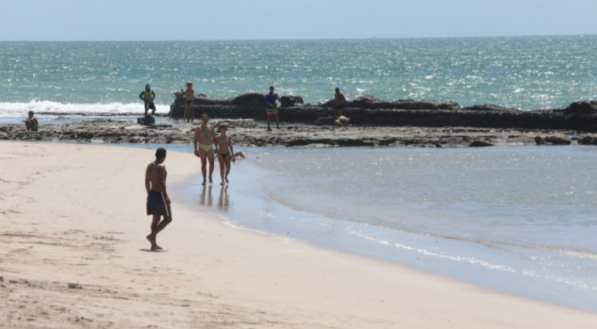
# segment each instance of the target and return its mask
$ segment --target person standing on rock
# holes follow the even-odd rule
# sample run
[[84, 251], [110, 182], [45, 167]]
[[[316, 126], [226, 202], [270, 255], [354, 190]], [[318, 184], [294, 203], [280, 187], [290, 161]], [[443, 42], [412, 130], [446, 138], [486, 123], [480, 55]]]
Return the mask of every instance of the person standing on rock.
[[156, 109], [154, 102], [155, 96], [156, 98], [155, 92], [151, 89], [150, 84], [146, 84], [145, 88], [146, 89], [139, 94], [139, 98], [144, 101], [145, 112], [145, 116], [147, 117], [149, 108], [150, 109], [152, 109], [152, 117], [155, 113]]
[[345, 106], [346, 100], [345, 96], [341, 93], [339, 88], [335, 88], [334, 110], [334, 121], [339, 120], [342, 115], [343, 115], [343, 111]]
[[186, 122], [194, 122], [194, 93], [193, 84], [190, 82], [186, 82], [186, 90], [181, 90], [181, 91], [185, 97], [185, 116]]
[[[212, 175], [214, 170], [214, 143], [216, 140], [214, 128], [208, 124], [209, 119], [207, 115], [203, 113], [201, 121], [201, 125], [195, 129], [194, 144], [195, 155], [201, 158], [203, 181], [202, 185], [206, 184], [207, 161], [209, 161], [210, 166], [209, 179], [210, 184], [213, 183]], [[217, 145], [215, 151], [217, 153]]]
[[[163, 164], [166, 158], [166, 150], [160, 147], [156, 151], [155, 155], [156, 159], [147, 166], [146, 170], [145, 185], [147, 193], [147, 215], [152, 215], [151, 234], [146, 237], [151, 244], [151, 250], [159, 250], [163, 249], [157, 243], [157, 234], [165, 228], [172, 221], [171, 202], [166, 189], [166, 180], [167, 174], [165, 166]], [[164, 219], [160, 222], [161, 216]]]
[[267, 116], [267, 126], [268, 126], [267, 130], [271, 132], [270, 122], [270, 118], [273, 114], [275, 116], [277, 127], [277, 129], [280, 129], [279, 124], [279, 119], [277, 106], [276, 102], [279, 97], [278, 93], [274, 93], [274, 87], [270, 85], [270, 91], [265, 97], [265, 104]]

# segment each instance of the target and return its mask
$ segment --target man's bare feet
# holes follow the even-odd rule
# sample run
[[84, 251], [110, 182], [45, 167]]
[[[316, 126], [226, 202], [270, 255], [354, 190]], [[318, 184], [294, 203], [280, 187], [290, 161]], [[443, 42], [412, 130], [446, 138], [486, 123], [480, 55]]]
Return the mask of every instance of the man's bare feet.
[[151, 250], [157, 250], [156, 246], [157, 247], [158, 247], [155, 241], [155, 237], [151, 236], [153, 235], [149, 235], [145, 238], [151, 243]]
[[213, 180], [211, 176], [209, 179], [209, 183], [212, 184], [213, 184]]
[[229, 182], [228, 178], [225, 179], [226, 183], [230, 183]]
[[202, 183], [202, 185], [206, 185], [206, 181], [204, 180]]

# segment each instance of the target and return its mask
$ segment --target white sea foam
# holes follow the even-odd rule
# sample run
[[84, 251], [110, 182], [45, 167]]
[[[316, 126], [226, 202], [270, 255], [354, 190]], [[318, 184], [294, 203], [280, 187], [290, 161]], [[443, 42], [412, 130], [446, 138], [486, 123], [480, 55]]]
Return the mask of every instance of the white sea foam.
[[[106, 113], [118, 114], [119, 113], [141, 113], [144, 109], [143, 103], [120, 103], [116, 102], [110, 103], [95, 103], [91, 104], [63, 103], [48, 101], [37, 101], [35, 100], [27, 103], [16, 103], [0, 102], [0, 117], [4, 117], [23, 116], [26, 112], [31, 111], [42, 115], [49, 112], [60, 113], [87, 113], [91, 114]], [[156, 104], [156, 113], [168, 113], [170, 109], [170, 105]]]

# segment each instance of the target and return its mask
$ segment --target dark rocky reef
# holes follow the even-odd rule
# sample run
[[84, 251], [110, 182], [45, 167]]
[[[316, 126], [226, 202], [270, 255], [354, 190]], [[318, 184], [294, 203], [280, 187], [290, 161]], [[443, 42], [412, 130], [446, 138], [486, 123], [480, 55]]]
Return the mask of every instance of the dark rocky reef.
[[[267, 131], [252, 120], [242, 120], [220, 119], [210, 121], [216, 128], [221, 120], [227, 121], [235, 145], [244, 146], [326, 147], [359, 147], [398, 146], [444, 148], [453, 147], [484, 147], [498, 145], [566, 145], [571, 143], [568, 131], [548, 131], [457, 127], [427, 128], [411, 127], [382, 127], [360, 126], [339, 127], [306, 125], [283, 125], [281, 129]], [[41, 124], [38, 132], [27, 131], [23, 125], [0, 125], [0, 140], [72, 141], [81, 142], [114, 143], [138, 143], [181, 144], [192, 143], [194, 125], [174, 122], [166, 125], [140, 125], [129, 121], [96, 120], [61, 124]], [[578, 140], [587, 139], [587, 143], [593, 143], [597, 140], [593, 137], [583, 137]]]
[[[489, 104], [463, 107], [454, 102], [439, 102], [431, 100], [414, 101], [410, 100], [383, 101], [373, 96], [364, 96], [347, 102], [344, 113], [353, 125], [437, 127], [474, 127], [514, 129], [571, 130], [582, 132], [597, 132], [597, 101], [586, 101], [576, 102], [565, 108], [526, 111]], [[198, 118], [204, 113], [216, 118], [236, 118], [265, 120], [264, 94], [251, 93], [225, 100], [202, 97], [196, 97], [194, 115]], [[302, 97], [292, 96], [281, 97], [280, 118], [283, 122], [327, 125], [332, 123], [332, 111], [333, 101], [322, 103], [304, 104]], [[184, 111], [184, 99], [178, 98], [171, 106], [170, 117], [183, 119]]]

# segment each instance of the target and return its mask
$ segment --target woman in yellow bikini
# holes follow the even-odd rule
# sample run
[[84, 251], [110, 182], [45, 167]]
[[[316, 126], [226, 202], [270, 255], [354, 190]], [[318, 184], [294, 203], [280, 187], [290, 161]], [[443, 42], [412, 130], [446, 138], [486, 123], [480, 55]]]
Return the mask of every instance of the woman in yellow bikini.
[[231, 160], [234, 154], [233, 150], [232, 141], [231, 137], [226, 134], [228, 126], [226, 123], [222, 123], [219, 125], [220, 135], [216, 139], [218, 161], [220, 166], [220, 173], [222, 180], [221, 185], [224, 185], [225, 183], [229, 183], [228, 176], [230, 172], [231, 168]]

